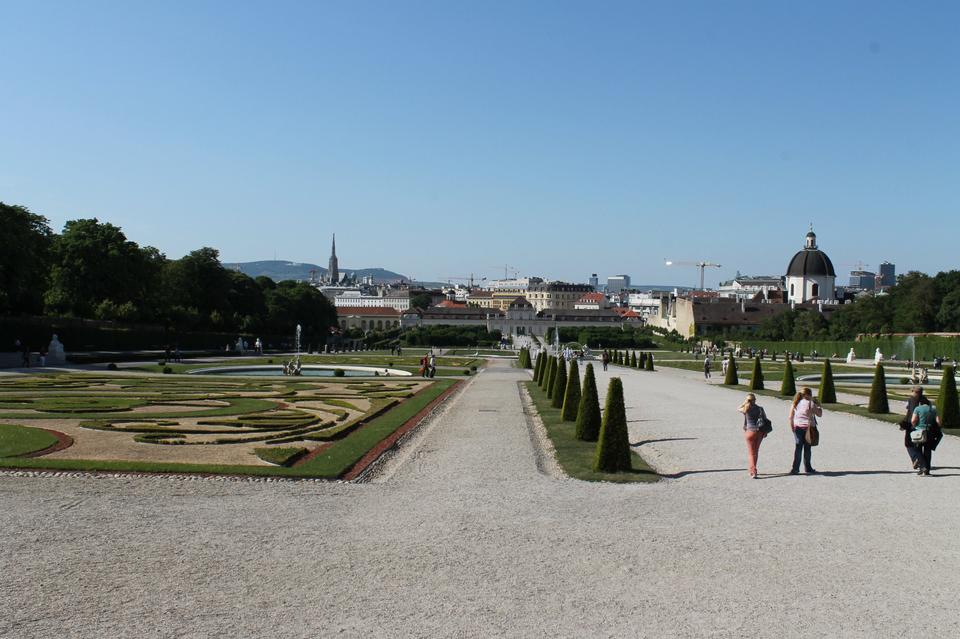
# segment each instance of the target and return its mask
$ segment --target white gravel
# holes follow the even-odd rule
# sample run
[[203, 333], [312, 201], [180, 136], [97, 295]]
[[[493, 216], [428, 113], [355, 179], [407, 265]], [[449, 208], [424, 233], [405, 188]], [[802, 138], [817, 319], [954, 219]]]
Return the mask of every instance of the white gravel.
[[[589, 484], [539, 473], [516, 382], [528, 374], [499, 363], [480, 375], [373, 483], [190, 481], [155, 478], [0, 475], [0, 637], [326, 637], [330, 636], [585, 637], [960, 637], [955, 592], [960, 572], [958, 494], [960, 446], [948, 437], [936, 455], [934, 477], [912, 475], [897, 427], [834, 413], [823, 419], [823, 443], [813, 455], [821, 476], [773, 476], [789, 469], [793, 441], [784, 425], [786, 403], [762, 399], [776, 427], [761, 449], [760, 480], [748, 480], [736, 406], [741, 395], [679, 371], [639, 372], [621, 369], [597, 374], [602, 394], [611, 373], [624, 378], [632, 438], [659, 470], [677, 476], [652, 485]], [[924, 557], [909, 551], [921, 538], [929, 551]]]

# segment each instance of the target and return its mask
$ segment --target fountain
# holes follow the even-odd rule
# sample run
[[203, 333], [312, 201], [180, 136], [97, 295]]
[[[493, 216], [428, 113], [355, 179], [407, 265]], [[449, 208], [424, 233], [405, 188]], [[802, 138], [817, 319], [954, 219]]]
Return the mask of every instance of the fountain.
[[297, 324], [295, 334], [295, 354], [294, 359], [284, 365], [283, 369], [284, 375], [296, 376], [300, 376], [302, 372], [302, 368], [300, 360], [301, 338], [302, 329], [300, 324]]
[[916, 352], [915, 337], [911, 335], [906, 336], [897, 349], [897, 355], [899, 359], [912, 362], [916, 362]]

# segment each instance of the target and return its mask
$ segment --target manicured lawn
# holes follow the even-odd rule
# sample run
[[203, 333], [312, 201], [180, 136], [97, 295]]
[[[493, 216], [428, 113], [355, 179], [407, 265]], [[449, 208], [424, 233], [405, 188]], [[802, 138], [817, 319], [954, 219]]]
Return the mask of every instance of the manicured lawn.
[[31, 453], [45, 449], [57, 443], [57, 438], [51, 434], [43, 430], [16, 425], [10, 425], [0, 424], [0, 458], [17, 456]]
[[[307, 365], [340, 366], [368, 366], [376, 368], [389, 368], [406, 371], [416, 374], [419, 369], [421, 355], [406, 354], [402, 356], [392, 356], [388, 353], [378, 352], [369, 353], [322, 355], [301, 355], [301, 363]], [[157, 363], [145, 363], [129, 370], [134, 370], [155, 373], [162, 373], [165, 367], [170, 367], [172, 374], [181, 374], [200, 369], [274, 365], [279, 367], [290, 357], [266, 356], [255, 357], [231, 358], [216, 362], [192, 363], [177, 363], [171, 362], [164, 365]], [[437, 371], [438, 375], [455, 375], [462, 374], [462, 369], [483, 365], [483, 360], [470, 356], [461, 356], [453, 357], [443, 356], [436, 359]]]
[[[66, 459], [62, 457], [23, 458], [18, 456], [46, 448], [57, 442], [57, 438], [39, 429], [0, 425], [0, 467], [143, 472], [205, 473], [330, 478], [339, 477], [390, 434], [456, 383], [456, 379], [417, 380], [400, 378], [352, 380], [295, 378], [226, 380], [222, 378], [153, 377], [91, 374], [53, 374], [0, 379], [0, 410], [8, 410], [7, 418], [26, 419], [42, 418], [63, 420], [63, 427], [78, 443], [90, 429], [116, 438], [116, 453], [106, 460]], [[252, 453], [278, 466], [201, 463], [207, 452], [232, 446], [249, 446]], [[164, 452], [173, 450], [192, 451], [181, 462]], [[300, 464], [296, 460], [310, 450], [322, 452]], [[257, 398], [239, 395], [257, 392]], [[173, 411], [169, 405], [187, 410]], [[149, 450], [158, 452], [151, 460]]]
[[558, 462], [563, 469], [569, 476], [586, 481], [633, 482], [651, 482], [659, 480], [659, 475], [649, 467], [640, 455], [634, 452], [631, 457], [632, 471], [623, 473], [600, 473], [593, 471], [594, 456], [596, 448], [596, 442], [583, 442], [575, 438], [575, 423], [562, 421], [560, 409], [552, 408], [550, 401], [536, 383], [531, 381], [525, 384], [555, 448]]

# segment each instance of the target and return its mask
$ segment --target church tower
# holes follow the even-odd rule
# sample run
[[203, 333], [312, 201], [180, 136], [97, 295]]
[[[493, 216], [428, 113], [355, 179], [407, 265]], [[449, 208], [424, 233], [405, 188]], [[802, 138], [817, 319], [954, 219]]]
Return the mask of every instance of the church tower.
[[332, 285], [338, 285], [340, 278], [338, 266], [338, 260], [336, 254], [335, 235], [334, 233], [333, 238], [331, 254], [328, 264], [328, 277]]

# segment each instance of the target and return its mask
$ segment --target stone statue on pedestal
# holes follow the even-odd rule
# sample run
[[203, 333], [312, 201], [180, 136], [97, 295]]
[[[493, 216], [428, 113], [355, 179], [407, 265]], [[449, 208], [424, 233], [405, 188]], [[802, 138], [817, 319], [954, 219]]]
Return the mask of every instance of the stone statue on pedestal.
[[62, 365], [66, 363], [64, 345], [60, 342], [57, 334], [53, 334], [52, 338], [47, 349], [46, 363], [49, 365]]

